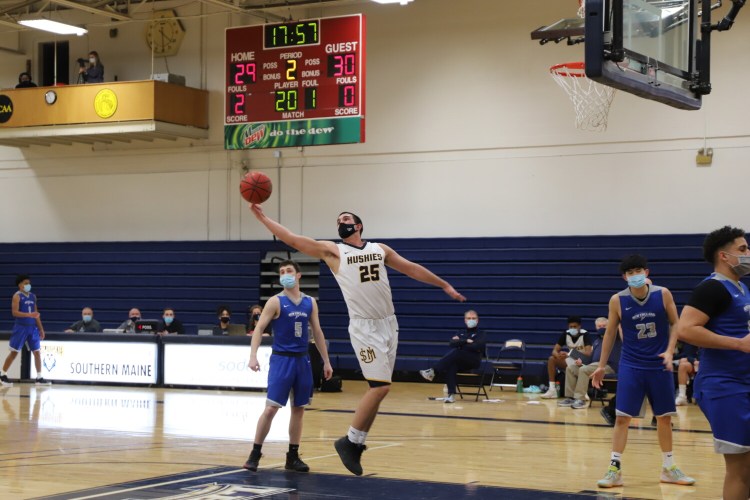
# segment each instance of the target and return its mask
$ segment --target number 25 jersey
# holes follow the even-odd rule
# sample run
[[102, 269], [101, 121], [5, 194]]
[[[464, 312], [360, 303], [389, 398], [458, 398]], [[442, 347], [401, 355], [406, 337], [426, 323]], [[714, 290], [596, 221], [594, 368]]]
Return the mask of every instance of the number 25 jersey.
[[665, 368], [659, 355], [666, 351], [669, 343], [669, 330], [670, 326], [664, 303], [662, 292], [663, 288], [650, 284], [647, 296], [642, 300], [635, 298], [628, 288], [618, 293], [618, 297], [620, 301], [623, 336], [622, 354], [620, 364], [633, 368], [657, 370]]
[[347, 306], [350, 318], [373, 319], [381, 319], [394, 315], [394, 309], [389, 281], [385, 263], [385, 251], [376, 243], [368, 241], [360, 248], [342, 242], [337, 244], [340, 260], [338, 272], [334, 276], [340, 287]]

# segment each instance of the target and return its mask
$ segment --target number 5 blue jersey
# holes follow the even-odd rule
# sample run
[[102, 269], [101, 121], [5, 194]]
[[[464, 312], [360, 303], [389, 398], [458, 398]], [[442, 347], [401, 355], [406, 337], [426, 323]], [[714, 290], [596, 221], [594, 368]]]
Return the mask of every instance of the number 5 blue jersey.
[[662, 359], [659, 355], [667, 350], [669, 342], [669, 322], [663, 299], [662, 287], [650, 285], [646, 296], [643, 300], [639, 300], [633, 296], [629, 288], [618, 293], [621, 310], [621, 322], [623, 333], [623, 343], [620, 365], [641, 369], [664, 369]]
[[300, 303], [294, 302], [282, 292], [277, 295], [280, 307], [279, 317], [272, 321], [273, 337], [273, 350], [279, 352], [301, 353], [308, 351], [309, 323], [313, 309], [312, 298], [302, 293]]

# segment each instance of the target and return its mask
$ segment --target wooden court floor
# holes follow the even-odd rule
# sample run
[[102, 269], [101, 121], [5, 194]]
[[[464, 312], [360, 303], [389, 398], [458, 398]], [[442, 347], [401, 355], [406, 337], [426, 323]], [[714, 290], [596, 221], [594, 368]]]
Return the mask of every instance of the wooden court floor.
[[[623, 461], [624, 487], [597, 492], [596, 483], [608, 466], [612, 429], [604, 424], [597, 406], [583, 410], [556, 407], [556, 402], [496, 389], [489, 394], [498, 402], [457, 401], [454, 405], [428, 400], [427, 396], [441, 396], [442, 385], [395, 383], [368, 438], [368, 449], [363, 456], [365, 476], [358, 478], [346, 473], [331, 444], [348, 429], [352, 411], [366, 384], [345, 380], [343, 394], [317, 394], [305, 418], [301, 455], [313, 470], [304, 481], [293, 484], [288, 493], [233, 494], [159, 493], [142, 486], [150, 481], [154, 484], [178, 483], [181, 473], [194, 472], [198, 477], [239, 478], [246, 488], [260, 480], [281, 475], [287, 446], [288, 411], [279, 411], [265, 447], [260, 471], [255, 474], [240, 469], [249, 452], [257, 418], [264, 406], [265, 396], [260, 392], [211, 391], [57, 385], [42, 389], [25, 383], [1, 391], [0, 499], [63, 498], [376, 498], [377, 488], [393, 488], [391, 498], [471, 498], [482, 493], [482, 498], [607, 498], [720, 499], [724, 471], [722, 458], [714, 454], [708, 425], [697, 406], [680, 407], [674, 422], [674, 449], [678, 466], [698, 480], [694, 487], [659, 484], [661, 455], [649, 414], [632, 427]], [[359, 489], [356, 496], [336, 489], [348, 483]], [[399, 488], [411, 493], [400, 496], [395, 493]]]

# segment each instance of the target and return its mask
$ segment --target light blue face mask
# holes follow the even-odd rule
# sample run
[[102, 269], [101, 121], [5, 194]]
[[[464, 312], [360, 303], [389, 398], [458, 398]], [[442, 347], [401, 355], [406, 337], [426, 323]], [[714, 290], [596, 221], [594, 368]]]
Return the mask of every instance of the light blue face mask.
[[578, 335], [579, 333], [579, 329], [573, 328], [569, 328], [566, 332], [571, 335], [574, 336]]
[[24, 292], [29, 293], [31, 290], [31, 285], [29, 284], [25, 284], [23, 287]]
[[646, 284], [646, 277], [645, 273], [634, 275], [627, 277], [628, 287], [639, 288]]
[[173, 322], [174, 318], [175, 317], [168, 316], [164, 316], [163, 319], [165, 324], [168, 325], [169, 325]]
[[470, 320], [466, 320], [466, 324], [469, 329], [475, 328], [477, 326], [478, 322], [478, 320], [472, 319], [468, 319]]
[[90, 315], [83, 315], [82, 318], [85, 323], [87, 323], [91, 322], [92, 318], [92, 316]]
[[296, 279], [295, 275], [291, 274], [285, 274], [280, 276], [279, 281], [281, 285], [285, 288], [292, 288], [294, 287], [296, 283]]

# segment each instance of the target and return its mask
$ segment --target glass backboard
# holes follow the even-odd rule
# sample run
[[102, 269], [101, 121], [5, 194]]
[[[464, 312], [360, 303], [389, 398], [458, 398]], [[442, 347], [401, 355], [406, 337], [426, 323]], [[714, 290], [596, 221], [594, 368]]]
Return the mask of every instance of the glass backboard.
[[596, 81], [645, 98], [658, 101], [677, 108], [693, 110], [701, 108], [701, 96], [708, 91], [699, 85], [698, 57], [698, 12], [700, 8], [700, 0], [586, 0], [585, 25], [585, 59], [586, 75]]

